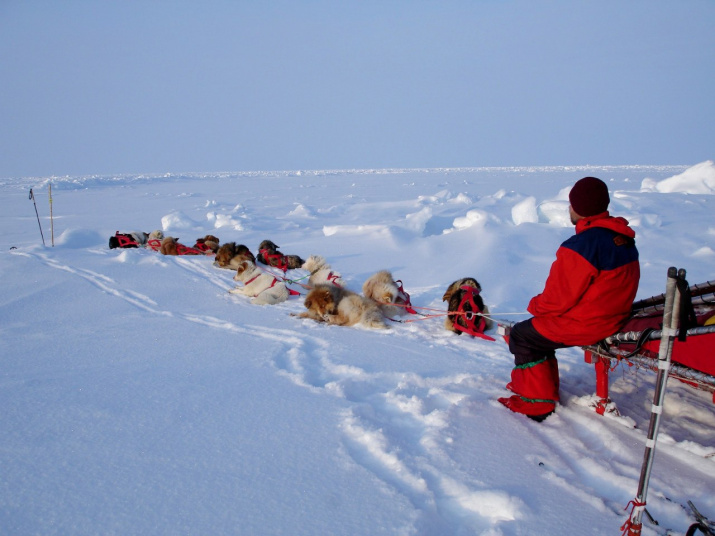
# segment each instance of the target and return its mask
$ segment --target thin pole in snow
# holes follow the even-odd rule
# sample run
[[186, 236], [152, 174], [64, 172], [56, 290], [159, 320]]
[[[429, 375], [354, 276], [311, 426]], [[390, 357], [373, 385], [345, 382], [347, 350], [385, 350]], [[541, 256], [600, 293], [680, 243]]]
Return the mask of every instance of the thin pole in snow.
[[51, 239], [52, 247], [54, 247], [54, 232], [53, 211], [53, 203], [51, 187], [51, 183], [50, 182], [48, 186], [49, 192], [49, 203], [50, 207], [51, 225]]
[[32, 200], [34, 205], [38, 223], [38, 225], [40, 229], [43, 245], [44, 247], [45, 245], [44, 236], [42, 230], [38, 212], [36, 202], [33, 191], [31, 187], [29, 195], [29, 199]]
[[631, 501], [633, 508], [628, 519], [621, 528], [626, 536], [640, 536], [642, 527], [642, 516], [645, 511], [647, 493], [655, 452], [656, 443], [663, 410], [666, 386], [671, 364], [673, 344], [678, 332], [680, 311], [680, 291], [677, 284], [679, 280], [685, 281], [685, 270], [672, 267], [668, 271], [666, 288], [662, 335], [659, 348], [658, 365], [658, 372], [656, 380], [652, 409], [638, 489], [635, 499]]

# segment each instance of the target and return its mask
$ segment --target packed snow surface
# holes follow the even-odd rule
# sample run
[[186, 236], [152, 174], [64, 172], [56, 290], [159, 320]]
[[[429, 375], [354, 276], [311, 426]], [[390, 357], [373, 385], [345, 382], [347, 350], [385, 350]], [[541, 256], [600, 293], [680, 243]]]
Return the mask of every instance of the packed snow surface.
[[[541, 291], [558, 245], [574, 232], [568, 218], [568, 190], [577, 179], [591, 174], [608, 182], [612, 214], [627, 218], [636, 231], [642, 269], [639, 299], [663, 292], [668, 266], [685, 267], [691, 284], [715, 279], [715, 166], [711, 160], [692, 166], [600, 166], [529, 168], [417, 169], [184, 174], [0, 179], [0, 320], [0, 427], [0, 534], [21, 534], [436, 535], [614, 535], [627, 517], [626, 505], [636, 495], [656, 375], [646, 368], [621, 366], [611, 372], [611, 394], [622, 416], [598, 416], [592, 409], [595, 373], [578, 348], [559, 351], [562, 399], [556, 413], [541, 424], [510, 412], [495, 401], [505, 392], [513, 361], [505, 344], [445, 331], [443, 292], [457, 278], [476, 277], [494, 317], [512, 321], [525, 319], [528, 300]], [[385, 330], [331, 326], [291, 316], [304, 310], [301, 296], [275, 306], [257, 306], [227, 291], [236, 285], [231, 271], [215, 267], [210, 256], [167, 257], [146, 249], [108, 249], [108, 238], [117, 232], [162, 230], [188, 246], [208, 233], [256, 249], [262, 240], [271, 239], [287, 254], [322, 255], [356, 292], [376, 270], [390, 269], [425, 316], [408, 315]], [[715, 414], [712, 395], [670, 380], [647, 504], [659, 526], [645, 524], [643, 534], [684, 534], [693, 519], [685, 503], [691, 499], [703, 514], [715, 518]], [[287, 276], [298, 281], [307, 272], [293, 269]], [[33, 187], [40, 225], [28, 194]], [[53, 220], [48, 196], [51, 183]]]

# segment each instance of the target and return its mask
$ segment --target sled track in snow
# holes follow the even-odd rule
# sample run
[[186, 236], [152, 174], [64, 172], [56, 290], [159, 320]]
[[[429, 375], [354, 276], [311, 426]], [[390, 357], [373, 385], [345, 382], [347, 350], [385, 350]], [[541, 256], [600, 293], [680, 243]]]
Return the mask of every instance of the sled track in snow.
[[[107, 275], [64, 263], [48, 254], [15, 251], [14, 254], [34, 259], [53, 269], [60, 270], [83, 280], [102, 292], [119, 299], [148, 314], [172, 318], [215, 329], [272, 342], [282, 349], [270, 355], [269, 359], [275, 370], [295, 384], [318, 395], [336, 397], [346, 401], [348, 405], [339, 415], [344, 454], [410, 502], [421, 515], [416, 524], [420, 533], [455, 533], [467, 527], [476, 531], [493, 527], [496, 522], [522, 518], [531, 514], [528, 505], [506, 490], [495, 490], [464, 471], [449, 457], [450, 428], [455, 422], [455, 415], [467, 404], [475, 382], [496, 381], [489, 368], [496, 365], [489, 355], [482, 356], [485, 367], [482, 373], [427, 378], [415, 373], [395, 372], [372, 373], [352, 364], [340, 364], [331, 358], [335, 344], [301, 330], [239, 324], [216, 316], [167, 309], [142, 292], [124, 287]], [[631, 497], [641, 451], [625, 443], [603, 423], [595, 434], [592, 420], [579, 413], [578, 406], [565, 400], [552, 426], [540, 427], [525, 421], [516, 423], [532, 443], [540, 443], [559, 460], [543, 466], [543, 477], [605, 514], [624, 517], [623, 507]], [[175, 266], [202, 286], [225, 291], [232, 286], [232, 273], [186, 258], [170, 258], [169, 266]], [[386, 336], [418, 338], [458, 352], [472, 346], [462, 338], [446, 337], [441, 331], [410, 328]], [[604, 450], [614, 453], [607, 466], [597, 465], [584, 453]], [[609, 489], [614, 500], [598, 499], [598, 490]], [[387, 339], [385, 347], [391, 347], [394, 339]]]
[[[505, 492], [499, 492], [472, 481], [451, 467], [449, 457], [440, 445], [452, 411], [466, 398], [469, 387], [464, 385], [469, 375], [439, 378], [424, 378], [416, 374], [394, 373], [370, 373], [356, 366], [336, 363], [329, 358], [331, 349], [324, 339], [293, 330], [242, 325], [214, 316], [168, 310], [144, 294], [120, 286], [115, 280], [103, 274], [65, 264], [43, 253], [15, 252], [15, 254], [33, 258], [51, 268], [66, 272], [84, 280], [102, 292], [120, 299], [149, 314], [174, 318], [216, 329], [277, 343], [286, 350], [270, 357], [275, 369], [294, 383], [317, 394], [338, 397], [350, 403], [340, 416], [340, 426], [346, 455], [411, 502], [423, 515], [418, 524], [422, 533], [453, 533], [461, 527], [489, 528], [495, 521], [521, 518], [523, 505], [519, 499]], [[229, 271], [224, 275], [188, 259], [176, 259], [174, 265], [212, 286], [227, 290]], [[417, 440], [408, 442], [400, 439], [406, 435]]]

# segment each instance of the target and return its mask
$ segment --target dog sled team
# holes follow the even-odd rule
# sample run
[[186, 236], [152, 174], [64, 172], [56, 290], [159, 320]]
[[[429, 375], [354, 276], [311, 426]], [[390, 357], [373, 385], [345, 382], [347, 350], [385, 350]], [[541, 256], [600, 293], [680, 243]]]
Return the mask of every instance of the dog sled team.
[[[174, 237], [165, 236], [160, 229], [148, 233], [136, 231], [128, 233], [117, 233], [109, 239], [109, 248], [148, 248], [165, 255], [214, 255], [214, 265], [220, 268], [235, 270], [234, 280], [241, 284], [230, 290], [230, 293], [249, 297], [254, 305], [269, 305], [284, 302], [292, 295], [300, 295], [286, 283], [296, 283], [308, 291], [304, 301], [306, 310], [296, 316], [335, 325], [346, 326], [362, 325], [371, 328], [384, 329], [389, 327], [386, 321], [409, 314], [419, 314], [412, 305], [400, 281], [396, 281], [388, 270], [381, 270], [369, 277], [362, 286], [362, 294], [349, 290], [343, 277], [329, 265], [324, 257], [312, 254], [305, 260], [299, 256], [283, 254], [274, 242], [265, 239], [259, 246], [257, 257], [245, 245], [229, 242], [221, 245], [217, 237], [210, 235], [197, 239], [193, 246], [186, 246]], [[447, 330], [478, 336], [492, 327], [488, 309], [480, 295], [481, 287], [475, 278], [468, 277], [456, 281], [449, 285], [442, 298], [448, 305], [444, 325]], [[308, 272], [306, 283], [292, 281], [271, 270], [275, 268], [284, 274], [289, 270], [301, 269]]]

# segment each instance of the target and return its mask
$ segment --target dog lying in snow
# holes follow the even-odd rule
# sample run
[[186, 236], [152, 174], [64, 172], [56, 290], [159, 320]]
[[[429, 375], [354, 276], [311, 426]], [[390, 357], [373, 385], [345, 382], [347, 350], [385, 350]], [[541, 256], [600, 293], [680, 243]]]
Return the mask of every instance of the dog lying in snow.
[[203, 255], [204, 252], [194, 248], [188, 247], [178, 242], [178, 238], [169, 237], [165, 237], [161, 242], [159, 250], [163, 255]]
[[346, 284], [339, 273], [334, 271], [322, 256], [312, 255], [303, 263], [302, 268], [310, 272], [310, 276], [308, 280], [308, 284], [313, 287], [322, 284], [332, 284], [341, 287], [345, 287]]
[[382, 270], [368, 278], [363, 285], [362, 290], [364, 296], [376, 302], [385, 316], [390, 317], [407, 314], [408, 298], [400, 288], [389, 271]]
[[161, 254], [166, 255], [178, 255], [178, 247], [179, 243], [177, 238], [170, 237], [166, 237], [161, 241], [161, 245], [159, 250]]
[[194, 248], [202, 251], [207, 254], [211, 253], [215, 253], [218, 251], [220, 242], [218, 238], [212, 235], [206, 235], [205, 237], [197, 239]]
[[222, 268], [237, 269], [242, 261], [248, 260], [255, 264], [256, 258], [248, 248], [244, 245], [238, 245], [234, 242], [230, 242], [224, 244], [219, 247], [216, 253], [214, 264]]
[[351, 326], [359, 324], [372, 328], [384, 329], [388, 327], [385, 323], [382, 313], [375, 302], [349, 290], [330, 284], [317, 285], [306, 297], [304, 304], [307, 311], [296, 315], [300, 318], [308, 318], [320, 322], [343, 326]]
[[146, 247], [151, 249], [155, 251], [159, 251], [161, 247], [161, 243], [164, 238], [164, 233], [160, 230], [155, 230], [148, 234]]
[[274, 277], [274, 276], [262, 271], [250, 260], [244, 260], [239, 263], [234, 280], [245, 283], [242, 287], [237, 287], [229, 291], [230, 293], [243, 295], [252, 297], [251, 303], [258, 305], [270, 305], [280, 303], [286, 301], [289, 296], [289, 292], [285, 284]]
[[294, 269], [301, 268], [305, 261], [297, 255], [285, 255], [277, 250], [280, 248], [275, 243], [269, 240], [263, 240], [259, 246], [257, 260], [262, 263], [269, 266], [275, 267], [281, 270], [285, 271], [289, 269]]
[[148, 237], [147, 233], [139, 231], [133, 231], [129, 233], [122, 233], [116, 232], [114, 236], [109, 238], [109, 249], [122, 248], [140, 248], [146, 245]]
[[[475, 278], [462, 278], [450, 284], [443, 296], [442, 300], [448, 302], [448, 312], [459, 312], [462, 305], [462, 312], [470, 313], [474, 312], [488, 315], [489, 311], [480, 294], [482, 288]], [[464, 315], [448, 315], [445, 320], [445, 328], [458, 334], [462, 334], [460, 330], [456, 329], [454, 325], [456, 324], [462, 327], [469, 327]], [[484, 331], [493, 328], [493, 323], [491, 319], [487, 317], [478, 317], [484, 320]], [[472, 297], [477, 310], [476, 311], [469, 299], [465, 300], [465, 296], [469, 291], [461, 287], [471, 287], [475, 291], [471, 291]]]

